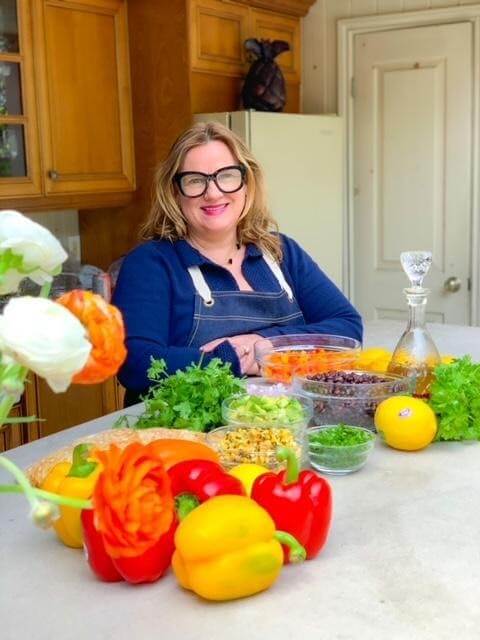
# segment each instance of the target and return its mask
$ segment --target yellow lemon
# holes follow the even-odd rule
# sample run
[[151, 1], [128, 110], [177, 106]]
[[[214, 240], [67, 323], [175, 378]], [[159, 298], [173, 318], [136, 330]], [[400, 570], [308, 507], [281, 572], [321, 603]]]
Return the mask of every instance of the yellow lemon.
[[422, 400], [408, 396], [392, 396], [379, 404], [375, 413], [374, 420], [376, 428], [383, 436], [386, 443], [393, 448], [408, 451], [419, 450], [429, 445], [434, 438], [437, 430], [436, 416], [432, 409]]
[[386, 369], [391, 358], [391, 352], [379, 347], [371, 347], [360, 352], [356, 365], [358, 369], [377, 370], [381, 371]]
[[242, 482], [248, 496], [250, 496], [253, 484], [256, 478], [265, 473], [269, 472], [269, 469], [257, 464], [249, 463], [244, 463], [236, 466], [229, 470], [229, 474], [235, 477]]

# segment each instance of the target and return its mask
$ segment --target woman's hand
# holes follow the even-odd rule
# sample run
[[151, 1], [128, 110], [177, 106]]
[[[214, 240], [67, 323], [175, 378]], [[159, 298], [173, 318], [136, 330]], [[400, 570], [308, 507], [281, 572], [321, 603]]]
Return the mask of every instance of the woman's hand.
[[201, 351], [209, 352], [216, 348], [219, 344], [227, 340], [232, 345], [236, 352], [240, 363], [241, 373], [247, 375], [259, 375], [259, 367], [255, 359], [254, 350], [254, 346], [257, 341], [262, 339], [262, 336], [255, 334], [243, 334], [240, 335], [221, 338], [211, 341], [200, 347]]

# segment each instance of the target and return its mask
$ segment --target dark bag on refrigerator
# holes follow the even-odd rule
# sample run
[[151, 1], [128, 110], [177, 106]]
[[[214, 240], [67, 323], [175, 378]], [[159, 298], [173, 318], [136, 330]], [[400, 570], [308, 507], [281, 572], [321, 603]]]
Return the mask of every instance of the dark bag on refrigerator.
[[286, 101], [286, 91], [284, 78], [281, 70], [274, 60], [276, 56], [285, 51], [289, 50], [289, 44], [285, 41], [278, 40], [272, 41], [268, 40], [246, 39], [245, 44], [246, 50], [257, 57], [251, 66], [247, 74], [242, 91], [242, 100], [245, 108], [250, 108], [260, 111], [268, 111], [279, 112], [284, 108]]

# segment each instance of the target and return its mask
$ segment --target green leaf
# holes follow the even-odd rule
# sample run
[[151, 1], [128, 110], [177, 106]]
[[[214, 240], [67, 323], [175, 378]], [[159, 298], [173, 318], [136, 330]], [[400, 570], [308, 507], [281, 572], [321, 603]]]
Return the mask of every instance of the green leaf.
[[436, 440], [480, 440], [480, 365], [472, 362], [470, 356], [465, 356], [451, 364], [441, 364], [435, 368], [435, 379], [431, 387], [430, 405], [438, 417], [438, 430]]
[[162, 360], [152, 360], [147, 376], [154, 384], [143, 399], [145, 403], [145, 411], [138, 419], [135, 428], [146, 428], [159, 426], [177, 428], [185, 428], [196, 431], [207, 431], [222, 424], [221, 406], [224, 399], [245, 390], [245, 381], [232, 375], [230, 363], [224, 363], [218, 359], [213, 359], [204, 367], [202, 355], [198, 364], [192, 364], [170, 376], [166, 372], [166, 363]]

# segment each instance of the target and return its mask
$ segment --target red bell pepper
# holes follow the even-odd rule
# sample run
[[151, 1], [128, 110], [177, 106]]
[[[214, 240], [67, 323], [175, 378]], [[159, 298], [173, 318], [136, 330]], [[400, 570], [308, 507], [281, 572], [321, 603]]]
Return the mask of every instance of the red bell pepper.
[[81, 521], [83, 529], [83, 541], [85, 553], [88, 563], [94, 574], [101, 580], [107, 582], [118, 582], [124, 579], [115, 567], [112, 559], [108, 554], [105, 548], [102, 535], [95, 527], [94, 522], [94, 513], [93, 509], [84, 509], [81, 513]]
[[213, 497], [221, 495], [245, 495], [245, 489], [240, 481], [226, 472], [220, 465], [212, 461], [199, 459], [179, 462], [167, 471], [170, 478], [172, 495], [175, 499], [178, 517], [181, 521], [195, 506]]
[[83, 527], [85, 553], [89, 564], [94, 574], [101, 580], [107, 582], [115, 582], [124, 580], [132, 584], [154, 582], [162, 576], [170, 565], [174, 549], [174, 535], [178, 522], [174, 519], [168, 531], [160, 537], [157, 543], [139, 556], [113, 558], [109, 556], [105, 548], [102, 535], [94, 526], [94, 509], [84, 509], [81, 514], [81, 519]]
[[[326, 542], [331, 522], [332, 512], [332, 494], [330, 485], [327, 480], [319, 476], [315, 472], [307, 470], [299, 472], [298, 462], [292, 450], [281, 448], [278, 454], [278, 460], [287, 460], [287, 469], [277, 474], [272, 472], [261, 475], [255, 481], [252, 488], [251, 497], [267, 511], [274, 521], [277, 529], [290, 533], [306, 550], [308, 559], [314, 558], [320, 551]], [[290, 553], [288, 548], [284, 546], [284, 556], [285, 562], [290, 562]]]
[[168, 570], [175, 549], [174, 544], [174, 535], [178, 522], [174, 519], [168, 531], [161, 536], [156, 544], [140, 555], [133, 557], [121, 557], [112, 559], [113, 565], [122, 577], [129, 583], [134, 584], [153, 582], [159, 579]]

